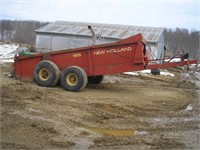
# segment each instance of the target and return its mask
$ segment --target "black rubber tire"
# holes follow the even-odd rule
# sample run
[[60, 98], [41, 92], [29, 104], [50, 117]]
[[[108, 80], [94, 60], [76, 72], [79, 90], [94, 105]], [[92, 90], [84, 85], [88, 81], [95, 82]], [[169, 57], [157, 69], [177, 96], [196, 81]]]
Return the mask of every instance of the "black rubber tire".
[[[63, 70], [63, 71], [61, 75], [60, 81], [62, 86], [63, 87], [68, 91], [80, 91], [84, 89], [86, 87], [87, 83], [87, 75], [85, 71], [81, 68], [77, 66], [71, 66], [67, 68]], [[76, 79], [75, 78], [75, 83], [69, 83], [71, 82], [70, 79], [70, 75], [75, 77]]]
[[160, 69], [151, 69], [151, 74], [156, 75], [160, 75]]
[[100, 75], [96, 76], [88, 76], [88, 83], [91, 84], [100, 84], [101, 83], [103, 79], [103, 75]]
[[[51, 61], [47, 60], [42, 60], [44, 61], [39, 62], [36, 66], [34, 70], [34, 74], [33, 79], [39, 86], [50, 87], [52, 87], [56, 85], [57, 84], [60, 77], [60, 71], [57, 65]], [[44, 77], [40, 74], [43, 74], [40, 72], [44, 71], [42, 72], [46, 71], [47, 72], [46, 75], [46, 77]]]

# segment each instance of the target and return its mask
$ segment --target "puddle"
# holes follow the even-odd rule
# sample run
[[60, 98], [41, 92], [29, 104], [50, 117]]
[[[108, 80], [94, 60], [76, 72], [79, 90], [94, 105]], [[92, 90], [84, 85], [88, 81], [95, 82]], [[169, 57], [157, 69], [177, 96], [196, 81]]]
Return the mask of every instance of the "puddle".
[[112, 129], [98, 128], [89, 128], [87, 129], [93, 132], [97, 132], [95, 133], [100, 134], [114, 136], [125, 136], [123, 137], [128, 136], [132, 136], [138, 133], [137, 132], [136, 130], [128, 129]]

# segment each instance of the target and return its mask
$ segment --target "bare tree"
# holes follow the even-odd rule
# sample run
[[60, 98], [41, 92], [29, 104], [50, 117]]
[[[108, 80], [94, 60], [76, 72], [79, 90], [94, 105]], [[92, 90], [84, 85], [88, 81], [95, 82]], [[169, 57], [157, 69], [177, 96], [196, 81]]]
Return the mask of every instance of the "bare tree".
[[34, 31], [35, 30], [40, 27], [45, 25], [48, 23], [42, 23], [34, 21], [16, 21], [13, 23], [13, 27], [15, 31], [15, 35], [14, 36], [13, 41], [21, 43], [33, 44], [35, 43], [35, 39], [36, 35]]
[[176, 28], [175, 30], [169, 29], [165, 29], [164, 31], [165, 45], [168, 47], [166, 48], [174, 53], [172, 54], [176, 54], [179, 53], [180, 50], [182, 50], [188, 53], [189, 53], [192, 58], [196, 58], [199, 54], [199, 32], [194, 30], [189, 31], [188, 29], [184, 29]]
[[0, 28], [1, 40], [8, 41], [17, 42], [19, 43], [34, 44], [35, 42], [36, 35], [34, 31], [35, 30], [47, 24], [47, 22], [29, 21], [22, 21], [14, 20], [16, 21], [6, 20], [0, 20]]
[[1, 37], [0, 35], [1, 39], [1, 40], [8, 41], [10, 41], [12, 39], [14, 32], [14, 30], [13, 30], [11, 22], [8, 20], [0, 20], [0, 31]]

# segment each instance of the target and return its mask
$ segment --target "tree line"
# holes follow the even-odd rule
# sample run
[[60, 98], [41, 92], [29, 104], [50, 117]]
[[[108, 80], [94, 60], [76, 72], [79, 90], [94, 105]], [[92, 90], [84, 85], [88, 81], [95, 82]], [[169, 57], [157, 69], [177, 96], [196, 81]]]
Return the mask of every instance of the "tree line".
[[16, 21], [8, 20], [0, 20], [0, 37], [1, 41], [12, 42], [28, 44], [33, 45], [35, 44], [36, 36], [35, 30], [39, 28], [48, 24], [49, 22], [30, 21], [22, 21], [14, 20]]
[[[165, 28], [163, 33], [164, 35], [165, 44], [167, 51], [174, 55], [175, 54], [182, 50], [186, 52], [189, 52], [193, 58], [195, 58], [199, 57], [200, 51], [200, 44], [199, 40], [200, 32], [198, 31], [193, 30], [189, 31], [188, 29], [182, 28], [171, 29]], [[12, 42], [23, 43], [33, 45], [35, 44], [36, 37], [36, 33], [33, 31], [39, 28], [48, 24], [49, 22], [29, 21], [22, 21], [14, 20], [16, 21], [8, 20], [0, 20], [0, 40], [3, 41]]]
[[192, 58], [199, 58], [200, 52], [200, 32], [198, 31], [193, 30], [189, 31], [188, 29], [182, 28], [177, 28], [175, 29], [164, 29], [164, 35], [165, 45], [168, 51], [169, 51], [173, 54], [177, 54], [181, 50], [190, 54]]

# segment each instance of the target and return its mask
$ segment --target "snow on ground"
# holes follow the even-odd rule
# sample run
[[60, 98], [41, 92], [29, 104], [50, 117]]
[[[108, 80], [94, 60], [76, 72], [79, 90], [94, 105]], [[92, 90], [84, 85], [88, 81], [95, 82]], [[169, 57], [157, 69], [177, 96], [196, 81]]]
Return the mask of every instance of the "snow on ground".
[[0, 45], [0, 63], [9, 62], [14, 62], [13, 58], [14, 58], [16, 51], [19, 46], [20, 45], [8, 44], [2, 44], [4, 45]]
[[182, 60], [179, 58], [172, 58], [174, 59], [169, 60], [171, 59], [165, 59], [165, 62], [170, 62], [168, 61], [173, 62], [180, 62]]
[[[142, 75], [146, 74], [151, 75], [151, 70], [150, 69], [146, 69], [146, 70], [131, 72], [124, 72], [124, 74], [132, 75], [139, 76], [137, 75]], [[166, 70], [162, 70], [161, 72], [160, 70], [160, 75], [170, 76], [174, 77], [175, 75], [171, 73], [170, 73]]]
[[189, 111], [193, 109], [193, 108], [190, 103], [186, 108], [186, 111]]

